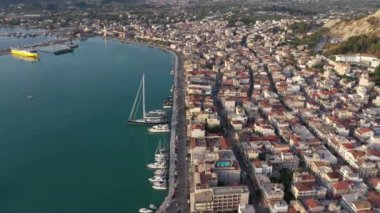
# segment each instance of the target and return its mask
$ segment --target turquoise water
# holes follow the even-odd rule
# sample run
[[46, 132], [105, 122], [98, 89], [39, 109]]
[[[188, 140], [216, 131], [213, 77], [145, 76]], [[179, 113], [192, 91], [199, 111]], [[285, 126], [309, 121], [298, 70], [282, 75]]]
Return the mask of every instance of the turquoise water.
[[[170, 73], [172, 56], [158, 49], [129, 44], [122, 44], [115, 41], [105, 41], [99, 37], [79, 43], [80, 47], [72, 53], [59, 56], [43, 54], [39, 62], [29, 62], [16, 59], [9, 55], [0, 57], [0, 213], [43, 213], [124, 212], [137, 212], [139, 208], [146, 207], [151, 203], [158, 205], [165, 197], [166, 191], [154, 191], [147, 179], [151, 177], [153, 173], [144, 166], [154, 160], [153, 156], [159, 140], [168, 140], [168, 136], [160, 136], [148, 134], [144, 126], [128, 126], [127, 120], [142, 74], [145, 73], [146, 85], [147, 109], [160, 108], [163, 99], [170, 95], [171, 78]], [[33, 100], [26, 99], [30, 95], [34, 96]]]

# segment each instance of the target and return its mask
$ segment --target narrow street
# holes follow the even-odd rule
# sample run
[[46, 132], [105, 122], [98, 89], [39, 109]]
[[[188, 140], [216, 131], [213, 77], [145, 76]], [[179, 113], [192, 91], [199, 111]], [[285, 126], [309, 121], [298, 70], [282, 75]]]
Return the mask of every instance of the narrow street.
[[250, 202], [254, 207], [256, 212], [264, 213], [269, 211], [260, 205], [260, 198], [257, 193], [258, 192], [258, 188], [252, 180], [251, 177], [254, 173], [251, 166], [247, 165], [244, 153], [241, 153], [239, 143], [235, 137], [236, 133], [232, 126], [228, 120], [228, 116], [220, 100], [216, 96], [220, 87], [220, 80], [218, 80], [214, 88], [214, 103], [217, 109], [218, 113], [220, 117], [221, 124], [225, 129], [225, 135], [230, 143], [231, 144], [231, 148], [234, 154], [236, 159], [238, 162], [244, 177], [243, 182], [248, 187], [250, 194]]

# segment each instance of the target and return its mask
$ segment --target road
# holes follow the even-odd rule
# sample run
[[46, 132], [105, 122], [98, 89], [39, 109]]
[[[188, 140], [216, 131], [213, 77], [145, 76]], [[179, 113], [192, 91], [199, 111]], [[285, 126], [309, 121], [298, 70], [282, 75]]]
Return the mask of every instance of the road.
[[[176, 61], [174, 76], [173, 105], [173, 113], [171, 126], [172, 130], [170, 145], [170, 153], [169, 176], [169, 190], [168, 195], [160, 207], [157, 212], [189, 212], [189, 207], [187, 203], [189, 193], [188, 188], [188, 168], [186, 156], [187, 155], [186, 134], [185, 105], [185, 97], [184, 74], [182, 63], [182, 58], [178, 58], [175, 54]], [[176, 153], [177, 158], [174, 157]]]
[[186, 134], [185, 101], [184, 73], [182, 69], [182, 59], [179, 59], [179, 68], [177, 74], [177, 109], [178, 110], [177, 119], [176, 131], [178, 140], [176, 140], [177, 150], [177, 165], [176, 163], [178, 175], [176, 179], [176, 183], [175, 194], [166, 212], [189, 212], [189, 208], [187, 202], [189, 193], [188, 186], [188, 166], [186, 158], [187, 153]]

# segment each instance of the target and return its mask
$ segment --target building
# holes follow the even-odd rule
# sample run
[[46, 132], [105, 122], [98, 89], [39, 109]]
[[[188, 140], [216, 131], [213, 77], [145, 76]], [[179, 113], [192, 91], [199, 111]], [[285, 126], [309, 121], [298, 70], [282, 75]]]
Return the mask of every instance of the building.
[[228, 186], [224, 187], [216, 187], [204, 189], [195, 189], [195, 191], [190, 193], [190, 212], [218, 212], [237, 211], [239, 208], [239, 206], [244, 206], [248, 204], [249, 200], [249, 192], [247, 186]]

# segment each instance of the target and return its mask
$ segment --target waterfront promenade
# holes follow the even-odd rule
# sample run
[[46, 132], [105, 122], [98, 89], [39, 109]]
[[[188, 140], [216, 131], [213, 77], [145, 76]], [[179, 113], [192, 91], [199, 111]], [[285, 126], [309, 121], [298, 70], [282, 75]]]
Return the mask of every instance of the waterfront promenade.
[[185, 131], [184, 108], [184, 88], [183, 83], [184, 79], [182, 69], [181, 70], [182, 65], [180, 57], [175, 53], [169, 50], [165, 50], [172, 54], [175, 58], [174, 75], [173, 97], [173, 101], [171, 125], [170, 150], [169, 167], [169, 175], [168, 179], [169, 187], [167, 196], [161, 205], [157, 212], [188, 212], [187, 199], [187, 174], [188, 172], [187, 167], [186, 154]]

